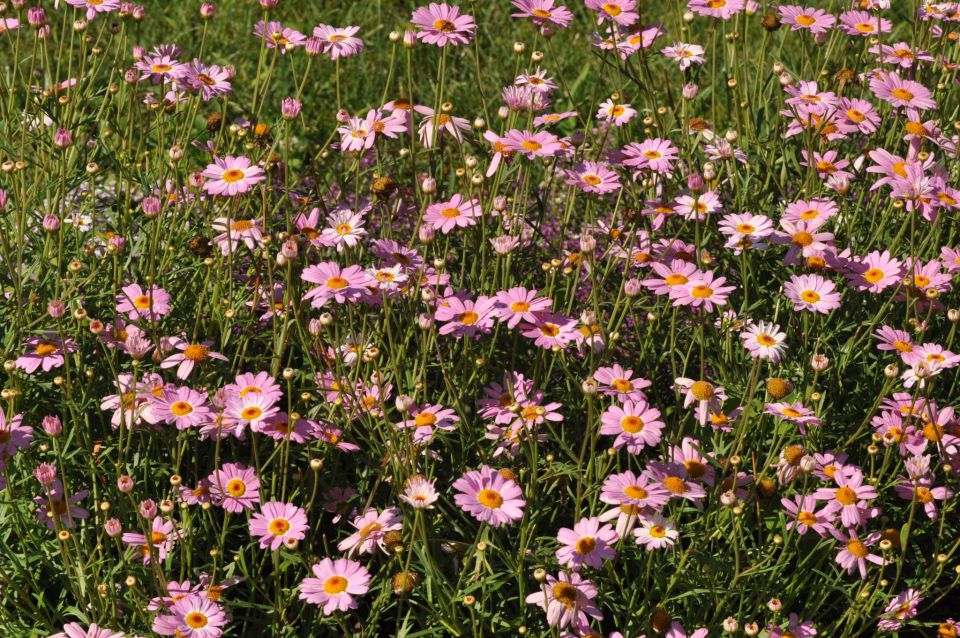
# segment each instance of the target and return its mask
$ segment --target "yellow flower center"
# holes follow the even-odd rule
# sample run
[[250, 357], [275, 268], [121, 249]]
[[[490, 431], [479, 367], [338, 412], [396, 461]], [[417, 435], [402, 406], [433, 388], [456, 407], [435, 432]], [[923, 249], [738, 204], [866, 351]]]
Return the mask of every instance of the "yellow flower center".
[[710, 383], [700, 380], [702, 381], [697, 381], [690, 386], [690, 391], [697, 400], [702, 401], [710, 400], [714, 395], [714, 388]]
[[193, 407], [187, 402], [183, 401], [177, 401], [171, 404], [169, 409], [171, 413], [178, 417], [185, 416], [189, 414], [193, 411]]
[[836, 490], [835, 494], [835, 498], [841, 505], [848, 506], [856, 504], [858, 500], [857, 494], [852, 488], [844, 486]]
[[227, 482], [226, 489], [227, 493], [236, 498], [242, 497], [246, 492], [246, 485], [244, 481], [238, 478], [234, 478]]
[[626, 432], [631, 434], [635, 434], [643, 430], [645, 424], [640, 417], [629, 415], [622, 419], [620, 424], [622, 429]]
[[200, 629], [204, 627], [208, 624], [208, 619], [206, 615], [198, 611], [194, 611], [187, 614], [184, 619], [187, 625], [193, 629]]
[[243, 171], [239, 169], [229, 169], [223, 173], [222, 178], [225, 182], [230, 183], [234, 183], [243, 179], [245, 175]]
[[557, 601], [565, 605], [568, 609], [572, 609], [575, 605], [577, 600], [577, 589], [570, 583], [561, 581], [556, 583], [551, 590], [552, 597]]
[[284, 518], [275, 518], [268, 523], [268, 532], [274, 536], [284, 536], [290, 529], [290, 522]]
[[576, 551], [582, 555], [587, 555], [594, 551], [597, 545], [596, 540], [592, 537], [581, 537], [576, 543]]
[[417, 427], [429, 427], [435, 425], [437, 421], [435, 414], [428, 412], [424, 412], [417, 415], [414, 420]]
[[439, 19], [434, 22], [433, 26], [435, 30], [445, 33], [450, 33], [456, 30], [456, 26], [454, 22], [447, 20], [443, 19]]
[[47, 342], [41, 342], [36, 346], [35, 351], [36, 354], [42, 357], [45, 357], [54, 354], [58, 350], [57, 346], [51, 343]]
[[893, 90], [891, 93], [893, 96], [900, 100], [907, 101], [911, 101], [915, 96], [908, 90], [904, 88], [900, 87]]
[[343, 277], [339, 276], [335, 276], [330, 278], [326, 281], [326, 286], [332, 289], [337, 290], [344, 288], [349, 284], [348, 280]]
[[204, 346], [200, 344], [190, 344], [184, 349], [183, 354], [186, 359], [196, 362], [202, 361], [206, 359], [208, 355], [208, 349]]
[[496, 490], [490, 489], [483, 489], [477, 493], [476, 498], [481, 505], [490, 509], [499, 509], [503, 503], [503, 497]]
[[323, 586], [324, 592], [330, 595], [337, 595], [343, 593], [347, 588], [348, 584], [348, 580], [341, 576], [332, 576], [327, 578]]

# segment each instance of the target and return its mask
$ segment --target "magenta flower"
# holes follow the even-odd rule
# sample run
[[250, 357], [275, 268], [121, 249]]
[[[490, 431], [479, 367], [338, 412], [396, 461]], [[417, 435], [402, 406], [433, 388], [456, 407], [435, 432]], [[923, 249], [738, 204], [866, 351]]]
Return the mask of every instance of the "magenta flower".
[[865, 478], [860, 471], [834, 473], [834, 480], [837, 487], [820, 488], [812, 495], [817, 499], [829, 502], [832, 508], [840, 511], [842, 524], [849, 528], [864, 524], [867, 519], [868, 500], [877, 498], [878, 494], [875, 488], [869, 484], [865, 484]]
[[98, 13], [106, 13], [120, 9], [121, 5], [120, 0], [66, 0], [68, 4], [79, 9], [86, 9], [85, 17], [89, 21], [94, 20]]
[[29, 337], [24, 344], [29, 350], [16, 359], [16, 366], [28, 374], [33, 374], [39, 367], [45, 372], [61, 367], [65, 362], [64, 354], [75, 352], [77, 347], [70, 338], [63, 340], [52, 334], [48, 334], [43, 337]]
[[649, 380], [639, 377], [634, 378], [634, 371], [626, 370], [617, 363], [611, 367], [602, 367], [597, 369], [592, 376], [599, 384], [599, 390], [601, 394], [613, 397], [622, 402], [629, 401], [639, 401], [647, 399], [642, 390], [652, 385]]
[[324, 615], [331, 615], [336, 611], [346, 611], [357, 608], [356, 597], [367, 593], [372, 576], [362, 564], [352, 560], [341, 558], [334, 561], [329, 558], [325, 558], [311, 567], [314, 577], [305, 578], [301, 584], [299, 598], [311, 604], [322, 606]]
[[784, 291], [788, 299], [793, 302], [795, 311], [801, 311], [806, 310], [826, 314], [835, 309], [840, 307], [840, 294], [835, 291], [835, 285], [830, 281], [818, 275], [793, 275], [789, 281], [784, 284]]
[[902, 280], [904, 273], [903, 263], [890, 255], [889, 251], [874, 251], [859, 259], [851, 261], [848, 267], [850, 271], [845, 275], [853, 287], [858, 290], [878, 293], [892, 286], [896, 285]]
[[63, 631], [49, 636], [49, 638], [126, 638], [124, 633], [112, 630], [98, 625], [94, 623], [87, 628], [78, 623], [68, 623], [63, 627]]
[[619, 536], [611, 525], [602, 525], [599, 519], [595, 518], [583, 518], [575, 524], [573, 528], [561, 528], [557, 534], [557, 540], [562, 546], [555, 552], [558, 562], [576, 572], [584, 565], [597, 569], [601, 567], [602, 561], [612, 559], [617, 555], [613, 546], [619, 541]]
[[746, 0], [689, 0], [687, 7], [696, 14], [702, 16], [728, 20], [746, 7]]
[[735, 286], [723, 286], [727, 279], [723, 277], [714, 278], [713, 270], [695, 274], [686, 284], [673, 287], [669, 295], [674, 304], [678, 306], [690, 306], [694, 308], [702, 308], [708, 312], [712, 312], [716, 306], [726, 305], [729, 293], [734, 290]]
[[751, 357], [768, 360], [777, 364], [788, 347], [785, 344], [786, 334], [780, 331], [780, 325], [760, 321], [756, 324], [753, 324], [740, 334], [744, 346], [749, 352]]
[[642, 546], [648, 551], [669, 548], [673, 546], [679, 536], [679, 532], [675, 528], [674, 523], [658, 514], [652, 514], [640, 517], [640, 526], [633, 531], [636, 543]]
[[564, 147], [556, 136], [546, 131], [540, 131], [534, 132], [526, 130], [511, 129], [503, 136], [502, 141], [506, 151], [514, 152], [524, 155], [529, 159], [534, 159], [538, 157], [552, 157], [562, 151]]
[[259, 491], [260, 481], [254, 469], [237, 463], [228, 463], [223, 465], [221, 469], [215, 471], [207, 478], [213, 503], [232, 513], [241, 513], [244, 509], [253, 510], [255, 505], [261, 501]]
[[882, 33], [887, 33], [891, 30], [892, 24], [889, 20], [882, 18], [879, 14], [866, 11], [854, 10], [842, 13], [839, 17], [839, 24], [837, 28], [852, 36], [869, 37], [878, 35]]
[[585, 0], [585, 4], [587, 8], [598, 12], [597, 19], [597, 24], [601, 24], [606, 21], [625, 27], [630, 26], [638, 20], [639, 14], [635, 11], [636, 7], [636, 0]]
[[424, 404], [411, 409], [408, 418], [397, 424], [400, 428], [413, 428], [412, 441], [417, 445], [428, 444], [437, 430], [448, 431], [453, 431], [460, 419], [454, 410], [441, 405]]
[[819, 8], [809, 7], [802, 7], [795, 5], [785, 5], [778, 7], [781, 23], [790, 26], [793, 31], [804, 29], [809, 31], [815, 35], [825, 33], [831, 28], [836, 21], [836, 17]]
[[531, 18], [534, 24], [539, 26], [545, 23], [551, 23], [560, 28], [567, 28], [573, 20], [573, 14], [564, 6], [555, 5], [553, 0], [512, 0], [512, 3], [520, 12], [511, 14], [512, 17]]
[[649, 406], [645, 400], [641, 399], [637, 401], [626, 400], [622, 407], [614, 405], [610, 407], [602, 414], [600, 434], [617, 436], [613, 444], [615, 449], [626, 447], [630, 454], [639, 454], [644, 448], [657, 446], [662, 437], [662, 430], [667, 426], [660, 419], [660, 411]]
[[590, 618], [601, 620], [604, 616], [593, 601], [599, 592], [592, 581], [582, 578], [579, 573], [560, 572], [557, 577], [548, 574], [545, 581], [541, 586], [541, 591], [526, 596], [526, 603], [539, 605], [546, 613], [548, 624], [552, 627], [564, 628], [572, 625], [580, 633], [587, 628]]
[[505, 322], [510, 329], [515, 328], [522, 320], [531, 323], [536, 321], [538, 313], [548, 311], [552, 306], [553, 300], [548, 297], [537, 297], [537, 290], [529, 290], [523, 287], [513, 287], [508, 290], [498, 292], [495, 297], [497, 304], [497, 317], [501, 322]]
[[423, 221], [430, 224], [438, 231], [447, 234], [458, 228], [463, 228], [476, 225], [477, 219], [482, 217], [480, 202], [476, 199], [467, 200], [459, 194], [454, 194], [448, 202], [436, 202], [428, 207], [423, 217]]
[[221, 233], [214, 237], [213, 242], [220, 248], [222, 255], [227, 256], [242, 244], [252, 251], [263, 243], [263, 232], [260, 226], [260, 221], [256, 219], [234, 219], [227, 217], [218, 217], [213, 221], [212, 228]]
[[371, 554], [378, 547], [387, 554], [384, 542], [387, 532], [401, 530], [403, 526], [403, 516], [396, 507], [390, 507], [380, 512], [375, 509], [368, 510], [350, 522], [357, 531], [338, 543], [338, 549], [351, 557], [366, 554]]
[[117, 305], [115, 311], [126, 313], [130, 320], [134, 321], [142, 318], [155, 321], [169, 314], [171, 310], [170, 301], [170, 295], [163, 289], [153, 285], [145, 290], [135, 283], [122, 288], [122, 293], [116, 296]]
[[177, 598], [167, 610], [155, 617], [152, 629], [155, 633], [180, 638], [220, 638], [228, 619], [226, 614], [219, 604], [213, 600], [211, 595], [200, 592], [192, 592]]
[[915, 617], [918, 612], [918, 607], [924, 598], [918, 590], [910, 588], [896, 595], [886, 606], [877, 626], [880, 631], [897, 631], [903, 627], [905, 621]]
[[497, 302], [493, 297], [479, 296], [475, 301], [468, 299], [462, 299], [454, 294], [443, 299], [439, 302], [435, 315], [435, 319], [440, 322], [447, 322], [438, 329], [439, 334], [444, 335], [451, 334], [457, 338], [465, 336], [472, 337], [480, 333], [488, 333], [493, 326], [497, 309]]
[[33, 429], [28, 426], [22, 425], [23, 414], [16, 414], [8, 421], [5, 413], [2, 407], [0, 407], [0, 467], [2, 467], [4, 461], [15, 455], [18, 450], [29, 446], [34, 436]]
[[859, 538], [855, 529], [849, 528], [846, 534], [838, 530], [831, 530], [832, 535], [841, 544], [835, 561], [851, 575], [856, 569], [864, 581], [867, 577], [868, 563], [879, 565], [884, 565], [886, 561], [880, 556], [871, 554], [869, 548], [881, 539], [881, 534], [876, 532], [869, 534], [863, 538]]
[[364, 43], [362, 39], [355, 37], [361, 27], [354, 26], [339, 28], [324, 24], [321, 24], [313, 29], [313, 37], [320, 39], [324, 44], [324, 53], [329, 54], [332, 60], [336, 60], [342, 57], [349, 57], [358, 53], [362, 50]]
[[214, 415], [207, 403], [207, 396], [186, 386], [173, 389], [162, 389], [161, 398], [150, 396], [152, 407], [152, 414], [157, 418], [169, 424], [174, 424], [178, 430], [182, 430], [207, 424], [213, 421]]
[[670, 140], [659, 138], [651, 138], [638, 143], [629, 143], [622, 149], [622, 153], [625, 158], [622, 164], [640, 170], [648, 169], [654, 173], [665, 174], [672, 172], [674, 164], [678, 159], [679, 149], [673, 145]]
[[606, 478], [601, 489], [600, 500], [605, 503], [618, 506], [618, 509], [630, 508], [636, 512], [646, 510], [658, 511], [670, 500], [670, 493], [659, 483], [653, 481], [647, 473], [642, 473], [638, 476], [632, 471], [625, 472], [611, 475]]
[[34, 502], [38, 507], [35, 512], [39, 520], [51, 530], [57, 529], [57, 521], [62, 526], [68, 528], [74, 528], [79, 520], [87, 519], [89, 515], [88, 511], [75, 505], [87, 497], [89, 492], [85, 490], [78, 492], [71, 496], [67, 496], [60, 479], [55, 479], [45, 486], [45, 495], [34, 497]]
[[320, 308], [332, 299], [340, 304], [351, 303], [359, 300], [375, 282], [361, 266], [353, 265], [342, 268], [335, 262], [324, 262], [306, 267], [300, 277], [305, 281], [319, 285], [310, 289], [303, 297], [304, 301], [309, 300], [313, 308]]
[[523, 509], [526, 505], [521, 488], [515, 482], [485, 464], [480, 470], [468, 471], [453, 483], [453, 488], [458, 492], [454, 499], [461, 509], [478, 520], [496, 527], [520, 520], [523, 516]]
[[204, 184], [204, 190], [212, 195], [227, 196], [233, 196], [247, 192], [256, 184], [264, 180], [265, 176], [263, 169], [252, 163], [250, 159], [244, 156], [229, 156], [223, 157], [214, 157], [214, 163], [208, 165], [202, 174], [207, 180]]
[[204, 341], [200, 343], [191, 343], [177, 337], [171, 337], [168, 342], [178, 351], [164, 359], [160, 364], [161, 368], [177, 367], [176, 376], [180, 379], [187, 379], [196, 365], [210, 359], [215, 359], [223, 361], [228, 361], [227, 357], [217, 352], [213, 352], [209, 348], [213, 345], [213, 341]]
[[587, 193], [606, 194], [619, 190], [621, 186], [618, 174], [603, 165], [595, 162], [584, 162], [571, 169], [566, 169], [567, 180], [566, 184], [574, 186]]
[[280, 53], [285, 55], [287, 52], [305, 44], [307, 40], [306, 36], [299, 32], [292, 29], [283, 27], [282, 23], [274, 21], [266, 23], [262, 20], [257, 22], [254, 28], [254, 34], [264, 40], [267, 48], [279, 50]]
[[558, 313], [543, 312], [535, 314], [535, 321], [531, 323], [526, 323], [521, 326], [521, 335], [534, 340], [534, 345], [547, 349], [563, 349], [576, 340], [578, 332], [576, 319], [570, 318]]
[[820, 536], [825, 538], [834, 529], [833, 522], [836, 518], [836, 510], [829, 506], [817, 511], [817, 499], [812, 495], [796, 495], [793, 500], [785, 498], [781, 499], [781, 504], [786, 515], [790, 519], [786, 526], [787, 530], [796, 530], [798, 534], [803, 535], [811, 529]]
[[427, 43], [442, 47], [447, 45], [456, 46], [469, 43], [473, 38], [476, 26], [473, 16], [466, 14], [461, 15], [459, 7], [447, 5], [446, 3], [431, 3], [426, 7], [420, 7], [413, 11], [411, 21], [418, 29], [417, 38]]
[[936, 103], [931, 98], [931, 91], [916, 81], [903, 79], [897, 72], [881, 73], [875, 75], [870, 81], [870, 90], [879, 98], [898, 108], [902, 107], [920, 110], [932, 109], [936, 108]]
[[261, 549], [278, 550], [285, 542], [304, 540], [306, 531], [309, 527], [305, 511], [301, 508], [289, 503], [272, 501], [261, 505], [261, 510], [249, 519], [249, 531], [251, 536], [258, 539]]
[[693, 64], [703, 64], [705, 61], [703, 47], [693, 44], [684, 43], [679, 41], [670, 46], [661, 49], [661, 53], [668, 58], [675, 60], [681, 70], [685, 70]]
[[176, 540], [180, 538], [180, 532], [176, 531], [173, 522], [157, 515], [152, 521], [149, 540], [141, 532], [128, 532], [123, 534], [121, 539], [124, 544], [135, 549], [137, 554], [142, 560], [143, 564], [150, 564], [155, 554], [157, 561], [163, 561], [175, 545]]

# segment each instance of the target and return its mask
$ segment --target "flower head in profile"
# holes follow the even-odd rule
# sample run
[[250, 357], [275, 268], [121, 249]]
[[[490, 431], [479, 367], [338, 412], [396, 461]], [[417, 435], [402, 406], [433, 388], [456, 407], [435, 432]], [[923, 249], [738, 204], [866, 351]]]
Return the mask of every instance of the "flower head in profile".
[[520, 11], [510, 16], [521, 18], [530, 18], [535, 25], [551, 24], [561, 28], [567, 28], [573, 20], [573, 15], [565, 6], [555, 5], [554, 0], [512, 0], [512, 4]]
[[551, 627], [564, 628], [572, 625], [577, 631], [587, 628], [590, 618], [601, 620], [604, 616], [593, 601], [599, 591], [592, 581], [585, 579], [577, 572], [560, 572], [556, 577], [548, 574], [539, 592], [528, 595], [525, 601], [529, 604], [536, 604], [546, 612], [547, 622]]

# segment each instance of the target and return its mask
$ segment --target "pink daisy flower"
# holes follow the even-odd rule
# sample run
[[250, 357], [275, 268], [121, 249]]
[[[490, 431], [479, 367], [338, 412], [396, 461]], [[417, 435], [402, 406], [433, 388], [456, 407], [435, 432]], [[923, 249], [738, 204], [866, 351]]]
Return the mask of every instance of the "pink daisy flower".
[[437, 430], [448, 431], [453, 431], [460, 419], [454, 410], [440, 405], [423, 404], [414, 408], [410, 411], [410, 417], [397, 425], [402, 428], [413, 428], [413, 444], [422, 445], [429, 443]]
[[903, 278], [904, 270], [902, 262], [892, 257], [887, 250], [882, 252], [874, 251], [850, 264], [850, 272], [845, 275], [856, 290], [878, 293], [890, 287], [898, 284]]
[[328, 616], [337, 611], [346, 611], [357, 608], [356, 598], [367, 593], [371, 579], [370, 573], [361, 563], [343, 558], [333, 560], [324, 557], [319, 563], [312, 566], [313, 577], [307, 577], [301, 582], [299, 598], [308, 603], [323, 607], [323, 613]]
[[247, 192], [256, 184], [264, 180], [265, 176], [263, 169], [252, 163], [250, 159], [244, 156], [229, 156], [223, 157], [214, 157], [214, 163], [208, 165], [201, 174], [208, 180], [204, 184], [204, 190], [212, 195], [227, 196], [233, 196]]
[[372, 508], [354, 519], [351, 524], [357, 531], [338, 543], [338, 549], [350, 556], [370, 554], [378, 547], [383, 551], [387, 552], [384, 542], [385, 537], [388, 532], [401, 530], [403, 526], [403, 516], [396, 507], [390, 507], [380, 512]]
[[511, 14], [512, 17], [525, 18], [531, 18], [534, 24], [539, 26], [545, 23], [551, 23], [560, 28], [567, 28], [573, 20], [573, 15], [566, 7], [554, 4], [554, 0], [512, 0], [512, 3], [520, 12]]
[[806, 310], [819, 313], [826, 314], [835, 309], [840, 307], [840, 294], [835, 291], [835, 285], [831, 282], [818, 275], [793, 275], [789, 281], [784, 284], [784, 291], [788, 299], [794, 303], [794, 311], [801, 311]]
[[509, 328], [514, 328], [522, 321], [533, 323], [537, 320], [537, 313], [548, 311], [552, 306], [553, 300], [547, 297], [537, 297], [538, 290], [529, 290], [523, 287], [513, 287], [508, 290], [498, 292], [495, 297], [497, 304], [497, 318], [501, 321], [506, 323]]
[[274, 49], [278, 49], [280, 53], [284, 55], [289, 51], [304, 45], [307, 40], [305, 35], [295, 30], [285, 27], [279, 22], [273, 21], [266, 24], [262, 19], [256, 23], [254, 30], [254, 34], [264, 40], [267, 48]]
[[234, 394], [228, 398], [223, 412], [226, 417], [239, 423], [248, 425], [255, 430], [259, 429], [263, 422], [279, 414], [279, 408], [272, 399], [272, 397], [264, 393], [248, 393], [242, 396]]
[[571, 528], [561, 528], [557, 534], [557, 540], [562, 546], [556, 552], [556, 558], [561, 565], [568, 567], [572, 570], [577, 571], [584, 565], [598, 570], [601, 566], [603, 561], [613, 559], [617, 554], [613, 547], [619, 540], [619, 536], [612, 526], [603, 524], [597, 517], [589, 518], [584, 517]]
[[931, 91], [916, 81], [903, 79], [895, 72], [876, 74], [870, 81], [870, 90], [879, 98], [898, 108], [908, 108], [920, 110], [932, 109], [936, 108], [936, 103], [931, 98]]
[[480, 333], [488, 333], [494, 325], [497, 309], [497, 302], [493, 297], [479, 296], [475, 301], [452, 295], [441, 300], [435, 314], [435, 319], [440, 322], [447, 322], [438, 329], [439, 334], [444, 335], [452, 334], [457, 338], [465, 336], [472, 337]]
[[230, 254], [241, 245], [245, 245], [248, 249], [252, 251], [263, 243], [263, 232], [260, 226], [260, 221], [256, 219], [234, 219], [226, 217], [220, 217], [215, 219], [212, 225], [213, 229], [221, 232], [212, 240], [220, 249], [222, 254], [226, 256]]
[[674, 258], [669, 265], [659, 262], [654, 262], [649, 266], [657, 276], [644, 279], [641, 283], [657, 295], [668, 295], [676, 287], [686, 285], [691, 279], [696, 277], [700, 272], [694, 263]]
[[836, 21], [836, 17], [819, 8], [805, 7], [794, 5], [787, 5], [778, 7], [781, 23], [790, 26], [793, 31], [804, 29], [816, 35], [826, 33]]
[[605, 20], [621, 26], [630, 26], [639, 19], [639, 14], [635, 11], [636, 5], [635, 0], [585, 0], [585, 4], [587, 8], [598, 12], [597, 24], [602, 24]]
[[14, 456], [18, 450], [29, 446], [34, 436], [33, 429], [29, 426], [22, 425], [23, 414], [16, 414], [8, 421], [2, 407], [0, 407], [0, 466], [5, 460]]
[[703, 55], [705, 51], [700, 45], [684, 43], [678, 41], [672, 45], [662, 49], [661, 53], [668, 58], [675, 60], [681, 70], [685, 70], [693, 64], [702, 64], [706, 61]]
[[317, 308], [323, 307], [331, 299], [340, 304], [356, 302], [368, 292], [368, 288], [375, 285], [375, 281], [360, 265], [352, 265], [342, 269], [336, 262], [323, 262], [308, 267], [302, 272], [301, 277], [304, 281], [318, 285], [310, 289], [303, 297], [304, 301], [310, 300], [312, 307]]
[[728, 20], [747, 6], [745, 0], [689, 0], [687, 7], [696, 14], [701, 16], [717, 18], [724, 20]]
[[728, 296], [735, 288], [734, 286], [723, 286], [727, 279], [723, 277], [714, 278], [714, 271], [699, 272], [686, 284], [673, 287], [669, 295], [674, 304], [678, 306], [690, 306], [694, 308], [702, 308], [708, 312], [712, 312], [715, 306], [721, 306], [726, 305]]
[[215, 471], [207, 478], [213, 503], [232, 513], [239, 513], [245, 510], [253, 510], [260, 501], [259, 487], [260, 481], [254, 469], [237, 463], [229, 463], [223, 465], [221, 469]]
[[778, 363], [787, 349], [785, 344], [786, 334], [780, 331], [780, 325], [761, 321], [750, 326], [740, 334], [744, 346], [749, 352], [751, 357], [767, 360], [773, 363]]
[[718, 225], [718, 229], [727, 239], [725, 247], [734, 249], [736, 255], [743, 250], [751, 248], [761, 249], [765, 247], [764, 239], [774, 233], [773, 223], [768, 216], [749, 213], [740, 213], [738, 214], [729, 214], [722, 217]]
[[95, 623], [86, 628], [78, 623], [68, 623], [63, 626], [63, 631], [52, 635], [48, 638], [126, 638], [124, 633], [101, 627]]
[[433, 482], [426, 478], [420, 475], [414, 475], [405, 481], [404, 486], [404, 491], [398, 495], [398, 498], [416, 509], [429, 509], [433, 508], [433, 504], [440, 498]]
[[699, 424], [704, 425], [708, 422], [710, 413], [722, 413], [723, 402], [727, 400], [724, 387], [714, 385], [707, 381], [680, 377], [675, 380], [677, 387], [684, 391], [684, 409], [696, 404], [696, 416]]
[[889, 32], [892, 25], [890, 21], [882, 17], [878, 14], [873, 14], [867, 11], [852, 10], [840, 14], [838, 29], [852, 36], [869, 37]]
[[656, 446], [662, 438], [662, 430], [667, 426], [659, 419], [661, 413], [647, 404], [645, 400], [636, 401], [626, 400], [622, 407], [616, 406], [611, 406], [602, 414], [600, 433], [604, 435], [615, 435], [614, 448], [619, 449], [625, 446], [630, 454], [639, 454], [644, 448]]
[[599, 105], [599, 107], [596, 118], [602, 121], [615, 126], [623, 126], [636, 116], [637, 112], [630, 104], [622, 103], [616, 103], [611, 99], [607, 99]]
[[642, 390], [652, 385], [650, 381], [641, 377], [634, 378], [633, 370], [626, 370], [617, 363], [610, 367], [602, 367], [597, 369], [592, 376], [599, 384], [599, 390], [602, 395], [614, 397], [620, 401], [639, 401], [647, 399]]
[[599, 592], [592, 581], [584, 579], [576, 572], [570, 573], [560, 572], [557, 577], [548, 574], [539, 592], [530, 594], [526, 598], [527, 604], [536, 604], [546, 612], [548, 626], [562, 628], [572, 626], [578, 630], [588, 627], [590, 617], [600, 620], [604, 617], [593, 601]]
[[153, 416], [169, 424], [174, 424], [178, 430], [183, 430], [213, 422], [214, 415], [207, 402], [207, 396], [186, 386], [177, 388], [164, 388], [159, 398], [150, 396]]
[[505, 150], [522, 154], [529, 159], [540, 157], [552, 157], [564, 149], [556, 136], [546, 131], [540, 131], [534, 132], [526, 130], [510, 129], [502, 138]]
[[129, 319], [135, 321], [141, 318], [155, 321], [169, 314], [171, 310], [170, 302], [172, 297], [163, 289], [153, 285], [145, 290], [135, 283], [122, 288], [122, 293], [116, 296], [117, 305], [116, 312], [126, 313]]
[[278, 550], [284, 542], [304, 540], [306, 531], [309, 527], [306, 514], [303, 509], [292, 504], [273, 501], [262, 504], [260, 512], [253, 515], [249, 521], [249, 532], [252, 537], [259, 539], [259, 544], [262, 549], [269, 548], [274, 551]]
[[835, 529], [831, 531], [832, 535], [841, 544], [835, 561], [851, 575], [857, 569], [864, 581], [867, 577], [868, 563], [879, 565], [884, 565], [886, 561], [880, 556], [870, 553], [869, 548], [881, 539], [881, 534], [877, 532], [869, 534], [861, 539], [855, 529], [851, 528], [845, 533]]
[[177, 337], [169, 337], [169, 344], [178, 351], [164, 359], [160, 364], [161, 368], [177, 367], [176, 376], [180, 379], [187, 379], [197, 364], [213, 359], [228, 362], [228, 358], [220, 353], [212, 351], [208, 348], [213, 345], [213, 341], [204, 341], [200, 343], [191, 343]]
[[480, 202], [476, 199], [466, 199], [459, 194], [454, 194], [449, 201], [431, 204], [427, 209], [423, 217], [423, 221], [430, 224], [437, 230], [444, 234], [448, 234], [455, 229], [468, 227], [476, 225], [477, 219], [482, 217]]
[[174, 601], [165, 614], [158, 615], [154, 620], [152, 629], [155, 633], [180, 638], [220, 638], [228, 619], [225, 611], [208, 595], [201, 592], [194, 592], [178, 598]]
[[577, 320], [558, 313], [541, 312], [536, 314], [534, 322], [521, 325], [521, 335], [534, 340], [534, 345], [547, 349], [563, 349], [576, 340], [577, 330]]
[[137, 554], [145, 565], [151, 563], [155, 554], [157, 561], [163, 561], [174, 546], [176, 541], [180, 538], [181, 533], [175, 530], [173, 521], [165, 519], [159, 515], [152, 519], [149, 542], [146, 536], [139, 532], [125, 532], [121, 537], [122, 542], [130, 547], [135, 548]]
[[566, 184], [576, 187], [585, 192], [600, 194], [606, 194], [619, 190], [621, 186], [618, 174], [603, 165], [595, 162], [585, 162], [565, 171], [567, 176]]
[[825, 539], [834, 527], [833, 522], [836, 517], [835, 510], [829, 506], [817, 511], [817, 499], [811, 495], [796, 495], [793, 500], [785, 498], [781, 499], [781, 504], [786, 515], [790, 519], [786, 526], [787, 530], [796, 530], [798, 534], [805, 535], [810, 529]]
[[23, 345], [30, 349], [15, 360], [16, 367], [28, 374], [33, 374], [39, 368], [46, 372], [64, 365], [66, 353], [73, 353], [78, 349], [71, 339], [63, 340], [52, 334], [48, 334], [44, 337], [29, 337]]
[[658, 138], [651, 138], [639, 143], [629, 143], [622, 149], [622, 153], [625, 158], [622, 162], [625, 166], [632, 167], [638, 170], [648, 169], [655, 173], [662, 174], [669, 174], [673, 169], [674, 164], [678, 159], [679, 149], [669, 140]]
[[836, 487], [819, 488], [813, 495], [817, 499], [828, 502], [836, 510], [840, 511], [841, 521], [844, 526], [849, 528], [861, 525], [866, 521], [865, 511], [868, 505], [868, 500], [877, 498], [878, 494], [875, 488], [865, 481], [863, 474], [858, 471], [852, 471], [848, 473], [842, 472], [836, 473], [833, 477]]
[[469, 43], [473, 38], [476, 26], [473, 16], [466, 14], [461, 15], [459, 7], [447, 5], [446, 3], [431, 3], [426, 7], [420, 7], [413, 11], [411, 21], [418, 29], [417, 38], [427, 43], [442, 47], [447, 45], [456, 46]]
[[353, 26], [339, 28], [324, 24], [321, 24], [313, 29], [313, 37], [320, 39], [324, 44], [324, 53], [329, 54], [332, 60], [349, 57], [360, 52], [364, 45], [363, 40], [355, 36], [361, 27]]
[[462, 510], [481, 522], [485, 522], [494, 527], [515, 522], [523, 518], [523, 509], [526, 505], [521, 488], [513, 480], [506, 478], [496, 470], [485, 465], [479, 470], [468, 471], [452, 484], [457, 493], [453, 499]]
[[640, 525], [633, 532], [637, 544], [642, 546], [648, 551], [673, 547], [679, 535], [673, 522], [658, 514], [640, 515]]

